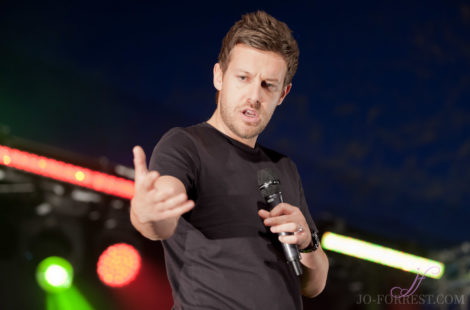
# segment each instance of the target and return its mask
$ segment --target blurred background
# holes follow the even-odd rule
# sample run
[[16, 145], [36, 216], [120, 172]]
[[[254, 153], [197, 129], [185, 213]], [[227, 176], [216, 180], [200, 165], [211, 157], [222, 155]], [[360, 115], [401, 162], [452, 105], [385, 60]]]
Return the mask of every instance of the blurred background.
[[[327, 2], [313, 1], [162, 2], [140, 1], [3, 1], [0, 5], [0, 288], [1, 309], [171, 309], [171, 292], [166, 277], [161, 244], [144, 239], [129, 225], [128, 214], [132, 169], [132, 146], [141, 145], [149, 156], [161, 135], [174, 126], [187, 126], [207, 120], [215, 108], [212, 72], [224, 34], [241, 15], [261, 8], [289, 25], [300, 47], [300, 63], [289, 94], [258, 141], [291, 157], [297, 164], [313, 218], [322, 232], [334, 232], [441, 262], [446, 266], [440, 279], [424, 278], [413, 296], [430, 296], [431, 302], [398, 303], [376, 297], [389, 295], [392, 287], [410, 288], [417, 275], [326, 249], [331, 266], [326, 290], [317, 298], [305, 301], [304, 309], [470, 309], [470, 57], [470, 1]], [[65, 257], [73, 267], [74, 277], [70, 290], [43, 290], [36, 278], [38, 262], [50, 255]], [[130, 246], [121, 253], [104, 252], [109, 245], [124, 243]], [[24, 162], [50, 167], [60, 160], [53, 173], [36, 170]], [[92, 175], [103, 177], [100, 184], [83, 185], [83, 180]], [[97, 268], [109, 256], [112, 264]], [[125, 271], [114, 266], [124, 261]]]

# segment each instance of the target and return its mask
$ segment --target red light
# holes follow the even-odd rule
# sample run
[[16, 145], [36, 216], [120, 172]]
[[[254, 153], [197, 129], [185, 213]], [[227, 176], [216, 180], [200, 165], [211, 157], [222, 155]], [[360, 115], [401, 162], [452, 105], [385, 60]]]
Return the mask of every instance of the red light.
[[132, 282], [136, 278], [141, 266], [141, 258], [139, 253], [133, 246], [123, 243], [119, 243], [108, 247], [101, 255], [97, 264], [97, 273], [102, 282], [107, 285], [113, 287], [122, 287]]
[[0, 164], [32, 173], [81, 186], [97, 191], [129, 199], [133, 198], [134, 188], [134, 182], [126, 179], [91, 170], [86, 168], [70, 164], [45, 157], [0, 145]]

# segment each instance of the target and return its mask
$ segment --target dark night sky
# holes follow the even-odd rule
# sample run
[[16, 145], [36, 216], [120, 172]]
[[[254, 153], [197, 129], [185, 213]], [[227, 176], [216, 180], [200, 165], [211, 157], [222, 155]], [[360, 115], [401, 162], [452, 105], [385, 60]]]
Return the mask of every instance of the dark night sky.
[[215, 107], [212, 80], [212, 66], [216, 61], [222, 38], [231, 25], [245, 12], [263, 9], [289, 25], [298, 41], [301, 53], [299, 68], [291, 92], [260, 139], [262, 143], [291, 156], [299, 167], [312, 213], [318, 219], [326, 214], [345, 219], [348, 227], [388, 238], [413, 242], [432, 248], [443, 248], [467, 240], [470, 233], [468, 222], [470, 195], [470, 5], [468, 1], [411, 2], [407, 1], [357, 3], [349, 1], [331, 2], [229, 2], [212, 3], [175, 1], [164, 4], [149, 1], [79, 2], [74, 4], [52, 1], [46, 4], [10, 2], [0, 10], [0, 123], [10, 128], [11, 134], [93, 157], [105, 156], [115, 162], [132, 165], [131, 147], [140, 143], [149, 154], [161, 135], [171, 127], [189, 125], [208, 119]]

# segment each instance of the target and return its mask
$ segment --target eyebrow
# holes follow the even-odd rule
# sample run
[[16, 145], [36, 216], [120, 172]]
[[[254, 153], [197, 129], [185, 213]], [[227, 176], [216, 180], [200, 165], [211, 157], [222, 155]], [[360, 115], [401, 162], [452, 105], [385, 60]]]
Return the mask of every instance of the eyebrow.
[[[280, 83], [280, 81], [278, 79], [274, 78], [264, 78], [266, 79], [262, 79], [266, 81]], [[247, 71], [242, 69], [237, 69], [239, 70], [235, 70], [241, 73], [248, 74], [248, 75], [252, 75], [251, 73]]]

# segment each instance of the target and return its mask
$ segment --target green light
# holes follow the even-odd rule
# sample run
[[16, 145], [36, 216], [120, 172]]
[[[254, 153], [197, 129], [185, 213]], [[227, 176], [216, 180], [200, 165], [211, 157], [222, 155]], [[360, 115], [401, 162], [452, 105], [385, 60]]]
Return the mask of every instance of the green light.
[[437, 279], [441, 278], [444, 272], [445, 267], [443, 263], [433, 260], [417, 256], [403, 252], [357, 239], [329, 232], [327, 232], [323, 235], [321, 244], [324, 249], [366, 260], [391, 267], [418, 274]]
[[46, 310], [94, 310], [90, 304], [82, 294], [73, 285], [68, 289], [54, 293], [48, 293], [46, 296]]
[[61, 291], [70, 288], [73, 278], [73, 268], [71, 264], [66, 260], [60, 257], [52, 256], [47, 258], [40, 262], [37, 268], [36, 274], [36, 278], [40, 287], [44, 289], [45, 291], [53, 293]]

